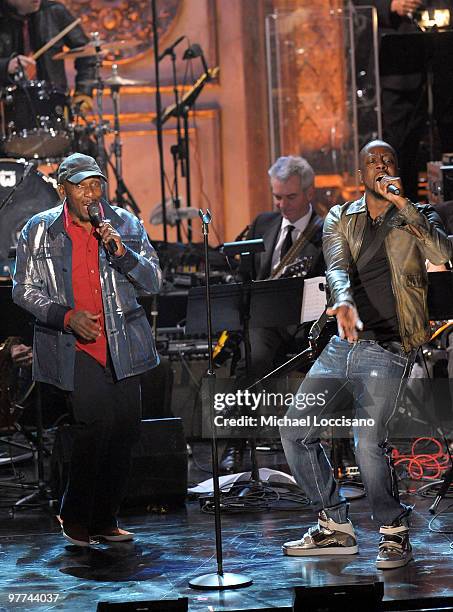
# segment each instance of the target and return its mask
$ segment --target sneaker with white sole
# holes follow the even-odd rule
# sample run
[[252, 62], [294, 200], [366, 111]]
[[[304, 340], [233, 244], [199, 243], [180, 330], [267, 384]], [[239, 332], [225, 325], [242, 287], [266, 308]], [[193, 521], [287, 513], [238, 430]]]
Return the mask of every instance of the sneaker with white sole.
[[408, 526], [382, 526], [380, 529], [381, 538], [379, 544], [379, 550], [375, 566], [379, 569], [392, 569], [405, 566], [413, 558], [411, 545], [409, 539], [409, 531]]
[[345, 555], [357, 554], [358, 550], [357, 540], [355, 534], [353, 526], [349, 520], [345, 523], [337, 523], [332, 519], [328, 518], [324, 511], [321, 511], [318, 516], [318, 526], [310, 527], [307, 533], [305, 533], [302, 539], [293, 541], [286, 542], [282, 548], [285, 555], [292, 556]]

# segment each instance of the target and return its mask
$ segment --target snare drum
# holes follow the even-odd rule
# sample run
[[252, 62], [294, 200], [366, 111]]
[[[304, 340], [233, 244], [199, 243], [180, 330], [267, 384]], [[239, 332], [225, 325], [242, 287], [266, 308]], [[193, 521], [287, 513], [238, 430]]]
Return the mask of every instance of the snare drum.
[[[8, 255], [10, 249], [16, 247], [20, 232], [25, 224], [34, 214], [54, 207], [58, 203], [59, 199], [54, 180], [33, 168], [16, 190], [12, 198], [0, 212], [1, 219], [0, 228], [0, 276], [9, 276]], [[4, 200], [21, 179], [27, 164], [22, 161], [11, 159], [0, 159], [0, 204]]]
[[2, 95], [2, 116], [3, 124], [2, 131], [4, 135], [2, 148], [7, 156], [40, 159], [57, 158], [65, 155], [70, 147], [70, 132], [69, 128], [70, 114], [69, 96], [63, 91], [44, 81], [29, 81], [23, 86], [11, 86], [6, 88]]

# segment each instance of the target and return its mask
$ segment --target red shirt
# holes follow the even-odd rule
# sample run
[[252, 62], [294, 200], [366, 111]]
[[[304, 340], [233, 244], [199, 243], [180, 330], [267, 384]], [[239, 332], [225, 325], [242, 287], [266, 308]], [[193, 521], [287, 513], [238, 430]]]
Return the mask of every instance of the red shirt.
[[[99, 244], [93, 229], [89, 232], [70, 217], [66, 203], [64, 209], [64, 221], [65, 229], [72, 242], [72, 282], [74, 298], [74, 310], [85, 310], [95, 314], [101, 313], [99, 322], [101, 329], [101, 335], [94, 341], [85, 341], [77, 338], [76, 349], [84, 351], [105, 367], [107, 358], [107, 344], [99, 269]], [[66, 322], [73, 311], [69, 311], [64, 318]]]

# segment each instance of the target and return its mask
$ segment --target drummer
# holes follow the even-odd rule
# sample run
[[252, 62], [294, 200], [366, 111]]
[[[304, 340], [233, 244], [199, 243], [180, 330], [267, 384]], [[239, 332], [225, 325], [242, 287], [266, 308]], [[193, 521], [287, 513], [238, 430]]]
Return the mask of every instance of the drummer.
[[[74, 18], [64, 5], [59, 2], [48, 0], [0, 0], [0, 87], [14, 84], [16, 75], [22, 67], [30, 80], [43, 80], [63, 90], [68, 90], [68, 85], [63, 60], [55, 60], [51, 58], [65, 46], [73, 48], [85, 45], [89, 40], [79, 25], [74, 28], [46, 52], [35, 62], [30, 56], [72, 22]], [[91, 87], [82, 83], [94, 79], [95, 57], [76, 58], [75, 64], [76, 76], [73, 103], [79, 105], [82, 111], [88, 111], [92, 109]]]

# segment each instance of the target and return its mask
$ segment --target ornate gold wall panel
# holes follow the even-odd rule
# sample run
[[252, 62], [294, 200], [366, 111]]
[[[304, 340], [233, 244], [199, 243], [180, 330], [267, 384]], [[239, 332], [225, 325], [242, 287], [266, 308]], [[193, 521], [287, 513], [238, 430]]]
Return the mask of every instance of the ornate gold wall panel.
[[[153, 41], [151, 6], [151, 0], [62, 0], [75, 17], [81, 17], [83, 27], [87, 33], [96, 31], [100, 33], [103, 40], [132, 40], [137, 41], [137, 49], [124, 50], [115, 56], [108, 56], [108, 60], [122, 61], [133, 58], [143, 53], [152, 47]], [[182, 0], [162, 0], [157, 2], [158, 18], [158, 31], [159, 37], [163, 37], [172, 27]]]
[[[306, 0], [274, 0], [274, 7], [278, 15], [288, 15], [285, 19], [284, 27], [287, 31], [280, 32], [280, 53], [285, 55], [284, 69], [281, 75], [282, 100], [296, 100], [298, 104], [284, 105], [281, 119], [283, 123], [282, 138], [286, 152], [307, 154], [322, 149], [330, 149], [341, 144], [345, 134], [346, 100], [345, 92], [343, 23], [341, 18], [342, 0], [318, 0], [314, 2]], [[332, 131], [332, 124], [337, 127]]]

